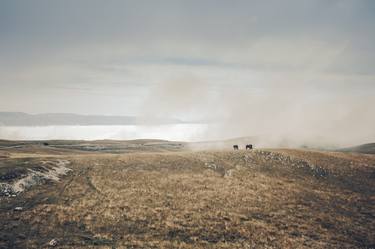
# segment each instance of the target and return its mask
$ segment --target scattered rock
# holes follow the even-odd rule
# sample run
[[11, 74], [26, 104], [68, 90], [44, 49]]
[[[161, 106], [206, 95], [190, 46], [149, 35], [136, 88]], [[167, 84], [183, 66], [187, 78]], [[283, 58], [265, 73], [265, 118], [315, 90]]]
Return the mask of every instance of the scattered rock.
[[240, 165], [236, 165], [235, 168], [237, 170], [241, 170], [243, 167]]
[[[12, 196], [25, 190], [35, 185], [41, 184], [48, 180], [55, 181], [59, 181], [61, 177], [67, 174], [71, 170], [65, 166], [71, 162], [64, 160], [58, 160], [56, 161], [46, 162], [42, 161], [41, 163], [43, 166], [37, 169], [29, 169], [19, 178], [15, 178], [12, 182], [2, 183], [0, 181], [0, 196]], [[45, 166], [45, 165], [50, 164], [49, 167]]]
[[218, 167], [215, 163], [211, 163], [205, 162], [205, 166], [211, 169], [216, 170]]
[[226, 171], [224, 175], [224, 177], [231, 177], [233, 174], [233, 170], [231, 169], [227, 171]]
[[16, 211], [22, 211], [23, 209], [23, 207], [18, 207], [20, 206], [16, 207], [13, 209]]
[[252, 159], [250, 155], [246, 155], [244, 158], [245, 162], [251, 165], [253, 163], [259, 161], [264, 163], [265, 162], [270, 163], [268, 167], [272, 167], [272, 162], [285, 167], [291, 167], [300, 169], [308, 171], [312, 175], [319, 178], [323, 177], [327, 177], [330, 173], [327, 169], [314, 164], [308, 161], [286, 155], [280, 153], [268, 151], [264, 151], [254, 150]]
[[6, 196], [8, 197], [14, 194], [15, 194], [15, 193], [11, 185], [7, 183], [0, 183], [0, 196]]
[[51, 239], [53, 240], [49, 241], [48, 245], [54, 247], [58, 244], [58, 241], [55, 239]]

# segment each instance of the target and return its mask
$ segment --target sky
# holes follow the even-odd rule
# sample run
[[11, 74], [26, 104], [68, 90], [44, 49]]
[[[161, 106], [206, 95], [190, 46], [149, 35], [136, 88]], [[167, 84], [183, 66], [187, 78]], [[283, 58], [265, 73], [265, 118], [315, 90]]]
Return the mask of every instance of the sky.
[[375, 2], [370, 0], [289, 0], [281, 1], [173, 0], [165, 1], [89, 0], [39, 1], [0, 0], [0, 111], [18, 111], [30, 113], [74, 113], [81, 114], [155, 116], [202, 122], [216, 122], [220, 127], [208, 132], [229, 136], [256, 135], [266, 134], [278, 140], [294, 136], [300, 141], [354, 144], [363, 141], [375, 141]]

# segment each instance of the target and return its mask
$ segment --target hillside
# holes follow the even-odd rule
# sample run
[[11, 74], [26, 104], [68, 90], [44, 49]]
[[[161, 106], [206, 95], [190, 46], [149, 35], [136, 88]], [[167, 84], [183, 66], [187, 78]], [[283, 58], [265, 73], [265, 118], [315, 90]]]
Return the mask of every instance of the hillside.
[[367, 154], [375, 154], [375, 143], [367, 143], [369, 144], [365, 144], [353, 147], [345, 148], [339, 150], [337, 151], [348, 152], [364, 153]]
[[21, 148], [3, 145], [1, 149], [4, 155], [0, 160], [0, 184], [2, 188], [0, 199], [0, 248], [47, 248], [49, 243], [56, 243], [57, 248], [373, 248], [375, 244], [373, 233], [375, 229], [375, 159], [374, 155], [283, 149], [264, 149], [232, 151], [191, 151], [183, 146], [177, 146], [167, 141], [138, 141], [99, 142], [88, 143], [84, 146], [102, 146], [103, 150], [88, 151], [77, 148], [58, 148], [57, 143], [48, 146], [49, 150], [39, 144], [28, 144]]

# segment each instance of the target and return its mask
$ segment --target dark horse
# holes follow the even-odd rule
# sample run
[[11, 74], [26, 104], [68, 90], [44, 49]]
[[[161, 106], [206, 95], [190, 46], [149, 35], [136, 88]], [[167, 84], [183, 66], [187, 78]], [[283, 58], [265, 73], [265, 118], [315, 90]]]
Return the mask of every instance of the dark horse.
[[248, 150], [250, 150], [254, 147], [253, 146], [252, 144], [247, 144], [246, 146], [246, 150], [250, 149]]
[[239, 146], [237, 145], [233, 145], [233, 149], [236, 150], [240, 149], [239, 148]]

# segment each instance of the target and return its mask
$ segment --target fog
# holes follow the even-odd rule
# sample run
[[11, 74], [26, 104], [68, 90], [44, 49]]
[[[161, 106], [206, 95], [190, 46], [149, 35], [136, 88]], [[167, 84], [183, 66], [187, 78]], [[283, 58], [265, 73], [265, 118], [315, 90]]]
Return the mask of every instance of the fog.
[[207, 128], [207, 125], [197, 124], [176, 124], [174, 125], [159, 125], [155, 126], [135, 125], [109, 126], [46, 126], [24, 127], [17, 126], [0, 127], [0, 136], [2, 139], [15, 140], [48, 140], [53, 139], [76, 140], [95, 140], [110, 139], [121, 140], [144, 139], [161, 139], [177, 141], [200, 141]]
[[[147, 99], [143, 107], [143, 113], [147, 113], [151, 117], [166, 114], [170, 116], [188, 116], [197, 118], [209, 124], [195, 139], [210, 140], [216, 140], [240, 137], [257, 137], [256, 141], [260, 146], [277, 147], [281, 146], [292, 147], [308, 146], [313, 147], [342, 147], [375, 141], [375, 118], [373, 106], [375, 106], [374, 89], [368, 92], [361, 88], [345, 89], [341, 85], [320, 88], [326, 88], [325, 92], [313, 88], [319, 84], [300, 84], [284, 82], [279, 84], [272, 84], [259, 90], [245, 87], [240, 88], [229, 84], [218, 92], [209, 84], [190, 76], [185, 78], [167, 82], [158, 86]], [[257, 81], [268, 80], [265, 76], [257, 76]], [[281, 76], [278, 80], [282, 81]]]

